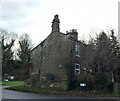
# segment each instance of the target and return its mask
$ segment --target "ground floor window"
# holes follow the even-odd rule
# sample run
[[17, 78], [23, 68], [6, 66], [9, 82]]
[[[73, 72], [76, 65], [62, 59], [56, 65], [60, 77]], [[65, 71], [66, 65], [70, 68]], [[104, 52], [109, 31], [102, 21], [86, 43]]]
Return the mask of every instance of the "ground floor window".
[[80, 74], [80, 64], [76, 63], [75, 64], [75, 73], [76, 75]]

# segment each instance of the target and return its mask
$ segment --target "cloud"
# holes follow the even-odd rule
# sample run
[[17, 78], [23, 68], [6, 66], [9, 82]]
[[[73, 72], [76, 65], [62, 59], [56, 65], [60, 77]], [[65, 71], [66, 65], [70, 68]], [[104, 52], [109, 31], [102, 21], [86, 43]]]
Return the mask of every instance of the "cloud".
[[24, 3], [23, 1], [17, 2], [14, 0], [10, 0], [12, 2], [10, 2], [7, 0], [5, 0], [1, 2], [0, 7], [1, 7], [0, 12], [1, 12], [0, 19], [0, 23], [2, 23], [0, 27], [2, 27], [6, 28], [10, 30], [11, 28], [11, 31], [14, 27], [14, 29], [18, 27], [23, 27], [30, 24], [30, 20], [32, 20], [28, 17], [32, 15], [33, 10], [39, 6], [39, 4], [38, 0], [37, 0], [33, 2], [33, 0], [31, 2], [29, 1], [28, 3], [28, 0], [24, 0]]
[[73, 28], [79, 29], [79, 33], [80, 37], [89, 35], [90, 33], [92, 28], [98, 31], [100, 29], [98, 28], [103, 29], [107, 27], [113, 27], [113, 28], [117, 27], [117, 0], [91, 0], [90, 1], [86, 0], [2, 0], [0, 4], [0, 27], [5, 29], [9, 31], [13, 31], [19, 33], [17, 34], [21, 34], [25, 32], [28, 33], [34, 42], [36, 44], [40, 43], [43, 39], [44, 40], [51, 31], [51, 23], [53, 18], [55, 14], [59, 14], [60, 22], [60, 28], [61, 32], [66, 32], [66, 30], [69, 30]]

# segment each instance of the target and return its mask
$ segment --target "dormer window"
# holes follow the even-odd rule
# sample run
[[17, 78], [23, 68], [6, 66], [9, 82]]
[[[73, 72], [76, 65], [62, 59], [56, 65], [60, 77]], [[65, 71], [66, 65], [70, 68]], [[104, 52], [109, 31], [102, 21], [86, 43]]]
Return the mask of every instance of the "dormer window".
[[80, 57], [80, 47], [77, 43], [75, 46], [75, 55], [79, 57]]

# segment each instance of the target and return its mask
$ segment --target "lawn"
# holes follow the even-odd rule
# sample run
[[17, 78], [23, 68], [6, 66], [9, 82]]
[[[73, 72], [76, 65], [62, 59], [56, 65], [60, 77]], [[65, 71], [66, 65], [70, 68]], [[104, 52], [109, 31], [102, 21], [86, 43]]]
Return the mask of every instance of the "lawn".
[[46, 88], [34, 87], [23, 86], [25, 85], [21, 86], [23, 85], [18, 86], [12, 86], [5, 89], [14, 90], [25, 92], [39, 93], [45, 95], [64, 95], [68, 92], [58, 89], [54, 89], [48, 88], [50, 89]]
[[24, 84], [24, 81], [9, 81], [5, 83], [5, 81], [0, 81], [0, 85], [7, 85], [20, 84]]

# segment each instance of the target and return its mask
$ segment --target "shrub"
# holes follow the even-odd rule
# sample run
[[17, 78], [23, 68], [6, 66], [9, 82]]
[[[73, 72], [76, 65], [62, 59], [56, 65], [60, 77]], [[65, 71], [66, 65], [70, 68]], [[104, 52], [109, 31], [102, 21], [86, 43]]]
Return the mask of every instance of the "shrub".
[[101, 73], [98, 73], [95, 78], [95, 82], [94, 80], [95, 84], [95, 89], [97, 90], [101, 90], [105, 88], [108, 83], [108, 79], [106, 75]]
[[113, 93], [113, 87], [114, 83], [109, 83], [107, 86], [106, 90], [111, 93]]

